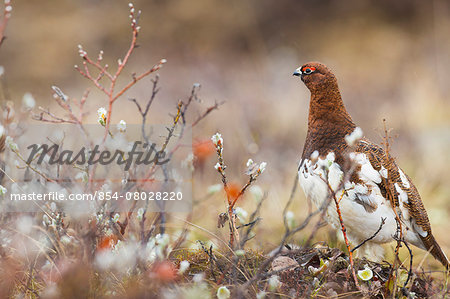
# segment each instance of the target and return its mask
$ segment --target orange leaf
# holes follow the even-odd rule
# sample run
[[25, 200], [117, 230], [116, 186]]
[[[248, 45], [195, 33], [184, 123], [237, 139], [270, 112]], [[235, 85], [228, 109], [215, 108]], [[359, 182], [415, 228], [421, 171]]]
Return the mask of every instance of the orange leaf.
[[115, 235], [111, 235], [109, 236], [103, 236], [100, 240], [97, 246], [97, 250], [105, 250], [110, 249], [115, 245], [117, 244], [118, 239]]
[[151, 275], [151, 278], [155, 278], [162, 282], [169, 282], [174, 281], [177, 277], [177, 270], [173, 263], [172, 263], [168, 261], [163, 261], [154, 265]]
[[201, 163], [204, 161], [213, 154], [215, 153], [215, 149], [213, 144], [211, 140], [208, 140], [204, 141], [199, 141], [193, 144], [193, 153], [197, 160]]
[[227, 193], [228, 197], [232, 200], [233, 200], [238, 196], [240, 192], [240, 188], [238, 184], [234, 183], [230, 183], [228, 184]]

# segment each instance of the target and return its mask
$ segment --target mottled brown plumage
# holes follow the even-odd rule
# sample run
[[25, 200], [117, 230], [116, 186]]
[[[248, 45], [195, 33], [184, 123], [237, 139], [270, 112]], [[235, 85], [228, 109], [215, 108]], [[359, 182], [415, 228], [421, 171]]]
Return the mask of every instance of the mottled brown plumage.
[[[421, 239], [415, 245], [431, 252], [433, 256], [441, 262], [444, 266], [449, 267], [449, 261], [432, 234], [431, 228], [426, 211], [416, 188], [409, 177], [404, 174], [395, 161], [384, 149], [364, 138], [358, 141], [356, 145], [350, 148], [344, 137], [354, 132], [356, 126], [344, 106], [335, 76], [324, 64], [313, 62], [304, 65], [293, 74], [299, 76], [311, 92], [307, 135], [302, 156], [302, 161], [309, 159], [316, 150], [321, 157], [325, 157], [328, 153], [333, 152], [335, 156], [335, 162], [344, 170], [349, 170], [348, 156], [350, 152], [364, 153], [374, 170], [383, 174], [379, 176], [381, 180], [376, 184], [382, 197], [389, 202], [391, 207], [395, 208], [405, 226], [407, 231], [411, 230]], [[361, 204], [369, 216], [378, 208], [377, 204], [358, 195], [353, 199], [357, 204]], [[364, 184], [357, 172], [361, 169], [356, 169], [349, 181], [358, 184]], [[406, 193], [407, 197], [403, 194], [403, 200], [398, 199], [401, 193]], [[370, 187], [367, 196], [370, 196]]]

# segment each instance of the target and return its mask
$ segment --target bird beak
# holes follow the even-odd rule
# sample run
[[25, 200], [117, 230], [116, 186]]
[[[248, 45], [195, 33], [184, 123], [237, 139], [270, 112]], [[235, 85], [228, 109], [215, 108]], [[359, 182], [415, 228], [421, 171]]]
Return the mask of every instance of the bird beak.
[[301, 76], [302, 74], [301, 68], [298, 68], [294, 71], [293, 76]]

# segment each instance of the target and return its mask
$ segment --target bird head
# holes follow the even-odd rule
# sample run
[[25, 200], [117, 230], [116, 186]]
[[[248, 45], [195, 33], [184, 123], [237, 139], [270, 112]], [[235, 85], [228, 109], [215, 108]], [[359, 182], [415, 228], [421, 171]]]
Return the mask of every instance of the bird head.
[[317, 90], [323, 88], [325, 88], [331, 84], [337, 84], [336, 78], [332, 72], [324, 65], [318, 62], [309, 62], [298, 68], [294, 71], [293, 76], [299, 76], [304, 83], [310, 91]]

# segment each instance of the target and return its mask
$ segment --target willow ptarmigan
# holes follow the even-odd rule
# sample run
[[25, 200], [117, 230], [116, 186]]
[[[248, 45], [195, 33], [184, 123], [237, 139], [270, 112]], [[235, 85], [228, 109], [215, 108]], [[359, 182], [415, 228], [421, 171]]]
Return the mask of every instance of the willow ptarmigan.
[[[319, 208], [325, 205], [333, 192], [337, 198], [349, 241], [355, 246], [372, 237], [358, 251], [362, 255], [375, 260], [382, 260], [384, 251], [381, 244], [393, 241], [398, 233], [396, 211], [401, 221], [403, 239], [408, 243], [428, 251], [448, 269], [449, 261], [433, 236], [427, 214], [418, 192], [411, 180], [398, 166], [394, 159], [379, 146], [362, 137], [362, 131], [354, 123], [345, 108], [340, 94], [336, 77], [325, 65], [312, 61], [295, 70], [294, 75], [300, 77], [311, 93], [307, 135], [299, 168], [299, 180], [307, 198]], [[341, 228], [334, 201], [331, 201], [326, 210], [327, 221], [335, 228]], [[375, 234], [384, 219], [384, 223], [380, 231]]]

